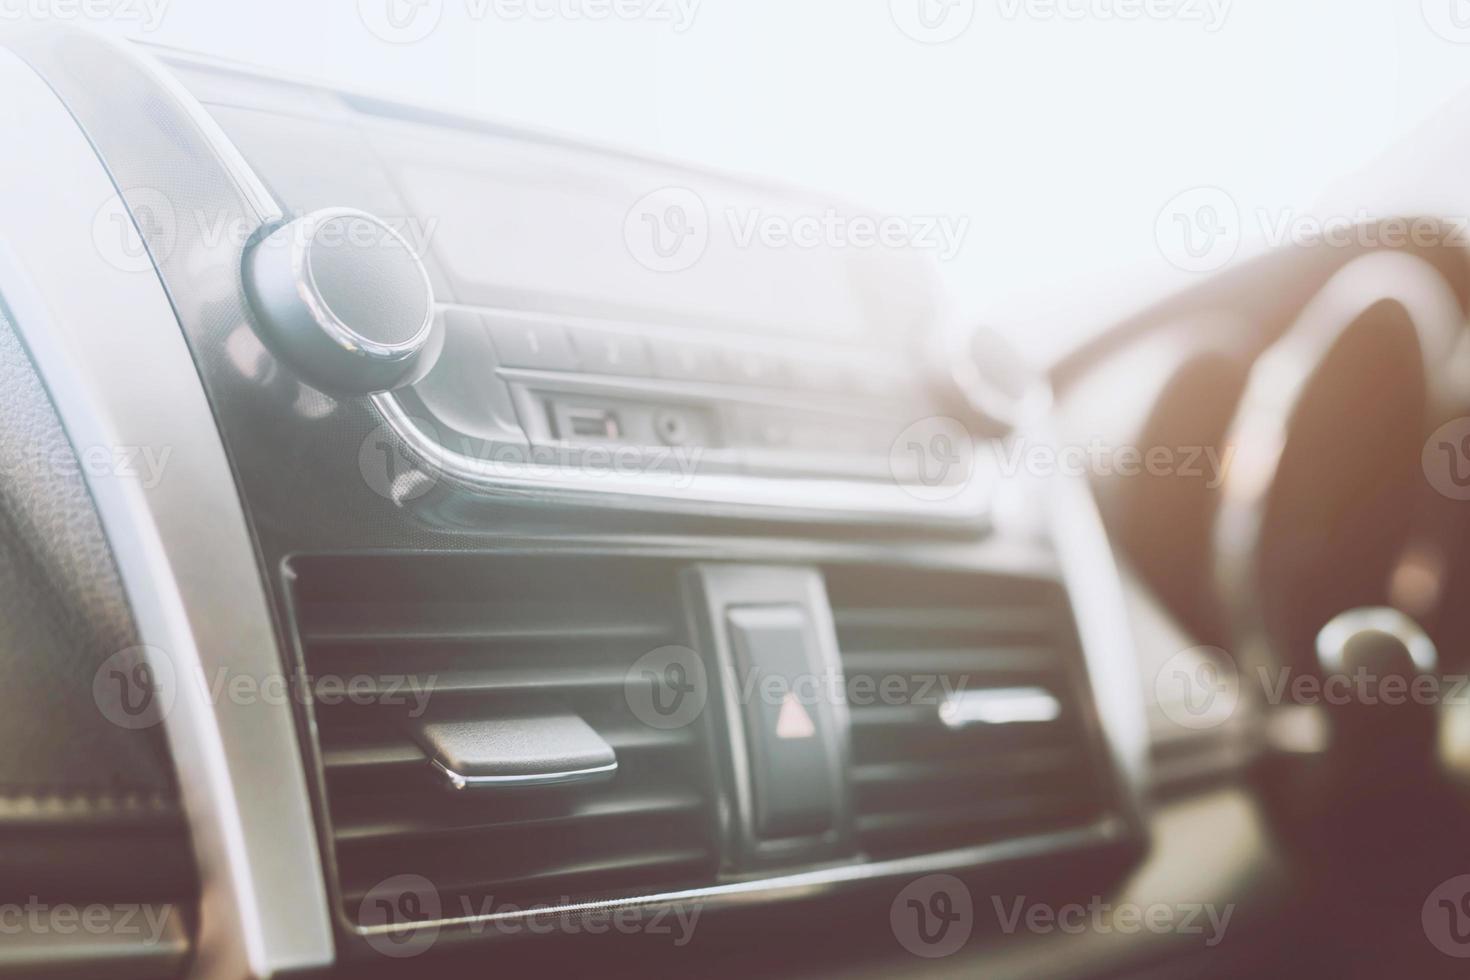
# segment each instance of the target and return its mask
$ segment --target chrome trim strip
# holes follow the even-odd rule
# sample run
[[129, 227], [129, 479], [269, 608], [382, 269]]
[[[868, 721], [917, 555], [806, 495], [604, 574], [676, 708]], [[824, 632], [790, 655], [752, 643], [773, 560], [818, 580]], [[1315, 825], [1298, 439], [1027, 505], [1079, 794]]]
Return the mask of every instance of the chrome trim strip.
[[[1142, 804], [1148, 781], [1149, 735], [1137, 650], [1137, 639], [1116, 557], [1086, 477], [1058, 474], [1047, 476], [1023, 471], [1007, 478], [998, 494], [994, 512], [999, 533], [1050, 541], [1056, 552], [1087, 669], [1091, 695], [1103, 741], [1121, 787], [1120, 818], [1141, 835]], [[1024, 398], [1018, 437], [1033, 445], [1059, 445], [1049, 389], [1039, 386]]]
[[948, 695], [938, 709], [939, 720], [947, 727], [954, 730], [961, 730], [978, 725], [1002, 725], [1053, 722], [1061, 716], [1062, 705], [1051, 692], [1039, 687], [1013, 688], [979, 689], [958, 691]]
[[598, 781], [612, 777], [619, 769], [616, 761], [603, 766], [561, 772], [518, 775], [490, 776], [464, 776], [450, 769], [437, 759], [431, 759], [432, 765], [444, 775], [455, 790], [488, 788], [544, 787]]
[[1125, 826], [1115, 819], [1106, 819], [1089, 826], [1068, 831], [1013, 839], [975, 847], [871, 863], [852, 864], [762, 879], [611, 900], [406, 923], [354, 927], [356, 934], [368, 936], [517, 921], [555, 916], [561, 917], [624, 908], [695, 903], [709, 907], [732, 907], [817, 896], [838, 887], [897, 877], [967, 869], [1005, 861], [1015, 861], [1106, 846], [1127, 841]]
[[529, 495], [571, 503], [671, 512], [708, 514], [711, 507], [816, 522], [868, 520], [947, 525], [970, 523], [977, 531], [989, 511], [989, 500], [999, 476], [994, 455], [977, 452], [970, 482], [952, 499], [936, 501], [921, 499], [897, 482], [869, 482], [715, 473], [638, 472], [632, 473], [550, 466], [504, 460], [480, 460], [447, 448], [423, 432], [396, 398], [385, 394], [372, 397], [375, 405], [412, 453], [431, 471], [479, 492]]
[[1416, 668], [1423, 674], [1433, 674], [1438, 668], [1438, 651], [1434, 642], [1417, 622], [1399, 610], [1389, 607], [1365, 607], [1346, 611], [1335, 617], [1322, 627], [1316, 639], [1316, 650], [1319, 662], [1327, 671], [1340, 672], [1345, 668], [1343, 657], [1347, 643], [1355, 634], [1372, 631], [1388, 634], [1403, 644]]
[[143, 642], [154, 649], [158, 676], [171, 669], [177, 693], [164, 725], [177, 770], [202, 882], [193, 976], [262, 977], [331, 963], [333, 938], [311, 803], [291, 704], [215, 702], [208, 681], [222, 670], [262, 678], [281, 675], [283, 668], [259, 567], [230, 466], [190, 352], [156, 272], [128, 272], [107, 261], [91, 235], [95, 212], [118, 192], [72, 115], [37, 73], [11, 50], [0, 48], [0, 90], [4, 90], [7, 125], [27, 135], [0, 154], [0, 290], [74, 446], [167, 446], [168, 470], [154, 487], [116, 475], [86, 474]]

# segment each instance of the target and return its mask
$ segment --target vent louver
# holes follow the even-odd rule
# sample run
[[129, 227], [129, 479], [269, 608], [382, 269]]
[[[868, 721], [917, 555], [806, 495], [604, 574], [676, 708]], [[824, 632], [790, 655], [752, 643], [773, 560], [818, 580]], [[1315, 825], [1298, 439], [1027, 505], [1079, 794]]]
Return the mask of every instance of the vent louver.
[[[648, 559], [438, 556], [298, 559], [293, 563], [295, 613], [313, 698], [337, 870], [346, 915], [354, 917], [366, 892], [396, 874], [422, 875], [435, 885], [447, 917], [494, 909], [527, 907], [709, 883], [717, 866], [708, 740], [700, 725], [667, 731], [646, 726], [628, 708], [624, 679], [638, 657], [665, 645], [686, 643], [674, 567]], [[411, 715], [423, 709], [438, 717], [478, 720], [573, 712], [587, 722], [617, 753], [618, 771], [609, 781], [529, 788], [453, 790], [411, 735]]]
[[[847, 683], [852, 729], [853, 790], [860, 845], [877, 859], [936, 851], [1082, 826], [1103, 817], [1109, 804], [1109, 767], [1099, 747], [1077, 641], [1064, 590], [1052, 581], [924, 572], [904, 573], [840, 567], [826, 570]], [[940, 709], [953, 692], [998, 691], [1021, 720], [993, 718], [958, 727], [945, 724]], [[1052, 710], [1035, 712], [1036, 701]]]

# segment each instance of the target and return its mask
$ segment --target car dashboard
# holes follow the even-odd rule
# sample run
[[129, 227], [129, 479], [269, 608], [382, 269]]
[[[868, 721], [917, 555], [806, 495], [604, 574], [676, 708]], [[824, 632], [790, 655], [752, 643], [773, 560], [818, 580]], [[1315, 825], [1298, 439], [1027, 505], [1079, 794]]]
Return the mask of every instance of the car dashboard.
[[[1417, 602], [1445, 651], [1464, 626], [1441, 608], [1458, 566], [1459, 514], [1418, 475], [1426, 436], [1463, 410], [1467, 266], [1452, 247], [1274, 254], [1141, 314], [1037, 378], [953, 341], [933, 271], [902, 250], [763, 247], [761, 215], [825, 214], [848, 206], [806, 192], [77, 31], [12, 34], [0, 55], [14, 144], [0, 186], [0, 347], [17, 407], [0, 449], [15, 464], [5, 490], [8, 614], [20, 646], [7, 703], [6, 901], [134, 908], [161, 916], [159, 929], [41, 937], [0, 951], [0, 969], [21, 976], [410, 976], [546, 969], [624, 975], [1233, 975], [1290, 959], [1304, 885], [1292, 833], [1317, 824], [1263, 803], [1331, 754], [1244, 692], [1219, 719], [1171, 699], [1167, 680], [1227, 649], [1242, 672], [1284, 663], [1342, 608]], [[1149, 465], [1067, 466], [1068, 446], [1168, 448]]]

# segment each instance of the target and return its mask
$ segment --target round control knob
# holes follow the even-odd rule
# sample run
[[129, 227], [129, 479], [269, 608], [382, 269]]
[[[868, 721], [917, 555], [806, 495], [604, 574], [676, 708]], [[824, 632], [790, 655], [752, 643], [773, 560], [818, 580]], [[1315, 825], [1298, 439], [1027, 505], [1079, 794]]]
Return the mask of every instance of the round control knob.
[[283, 225], [250, 248], [244, 260], [244, 281], [264, 342], [312, 384], [333, 393], [362, 394], [384, 391], [412, 382], [427, 373], [443, 348], [443, 327], [435, 320], [433, 291], [423, 263], [406, 240], [383, 221], [357, 209], [334, 208], [315, 211]]

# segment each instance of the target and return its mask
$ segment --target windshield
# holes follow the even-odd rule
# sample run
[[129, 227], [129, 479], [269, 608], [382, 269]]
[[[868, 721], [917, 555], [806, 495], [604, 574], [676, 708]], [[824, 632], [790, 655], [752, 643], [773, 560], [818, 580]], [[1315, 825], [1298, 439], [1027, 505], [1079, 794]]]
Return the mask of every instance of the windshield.
[[1116, 317], [1261, 249], [1309, 232], [1311, 221], [1355, 216], [1317, 213], [1332, 180], [1357, 173], [1470, 81], [1470, 18], [1456, 16], [1456, 0], [831, 0], [350, 0], [329, 4], [282, 0], [99, 0], [92, 5], [33, 0], [0, 0], [7, 17], [70, 16], [120, 34], [731, 170], [792, 181], [937, 231], [914, 243], [933, 252], [960, 320], [991, 323], [1043, 361]]

